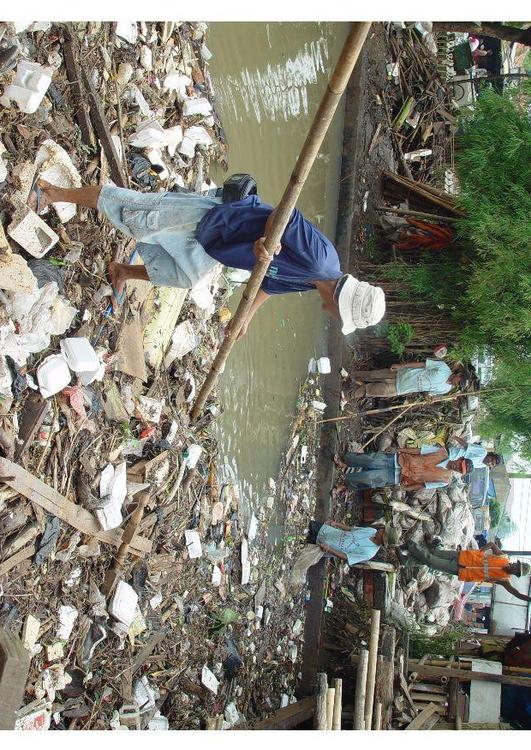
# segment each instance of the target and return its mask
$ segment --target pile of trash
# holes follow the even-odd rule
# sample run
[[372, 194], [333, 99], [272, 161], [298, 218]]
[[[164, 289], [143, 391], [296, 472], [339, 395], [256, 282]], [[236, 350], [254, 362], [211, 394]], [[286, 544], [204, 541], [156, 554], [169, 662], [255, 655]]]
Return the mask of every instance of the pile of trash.
[[390, 27], [388, 40], [391, 59], [387, 66], [388, 85], [382, 94], [397, 156], [407, 176], [423, 182], [430, 178], [437, 168], [443, 168], [452, 161], [449, 157], [453, 147], [453, 135], [457, 128], [457, 107], [453, 99], [453, 88], [447, 81], [445, 67], [438, 62], [436, 42], [429, 22], [405, 28], [396, 28], [395, 23]]
[[[123, 304], [114, 310], [105, 268], [110, 259], [136, 261], [131, 244], [89, 210], [63, 202], [41, 211], [33, 193], [37, 177], [67, 188], [110, 181], [156, 192], [172, 189], [211, 190], [208, 163], [225, 161], [226, 148], [213, 106], [205, 23], [141, 23], [1, 24], [0, 129], [2, 134], [0, 191], [0, 627], [20, 637], [31, 658], [24, 705], [18, 714], [17, 728], [202, 728], [215, 721], [228, 728], [255, 720], [294, 700], [304, 621], [304, 592], [289, 593], [289, 568], [284, 561], [303, 537], [314, 496], [319, 376], [314, 374], [303, 387], [284, 465], [264, 504], [244, 520], [236, 487], [217, 483], [217, 443], [209, 427], [221, 411], [214, 392], [198, 422], [190, 424], [190, 407], [220, 345], [231, 316], [227, 301], [243, 275], [220, 267], [192, 291], [153, 287], [144, 281], [129, 282]], [[284, 537], [274, 547], [268, 539], [269, 522], [280, 512]]]

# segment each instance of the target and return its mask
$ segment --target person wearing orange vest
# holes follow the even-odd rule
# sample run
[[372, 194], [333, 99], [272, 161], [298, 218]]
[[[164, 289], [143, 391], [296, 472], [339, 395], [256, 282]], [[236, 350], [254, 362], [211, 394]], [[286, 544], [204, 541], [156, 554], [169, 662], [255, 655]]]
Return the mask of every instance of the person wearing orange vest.
[[437, 571], [458, 576], [459, 580], [470, 582], [488, 582], [495, 583], [501, 586], [514, 596], [526, 602], [531, 602], [531, 597], [520, 592], [510, 584], [510, 576], [514, 575], [519, 577], [528, 575], [531, 571], [531, 565], [522, 561], [510, 562], [509, 557], [503, 553], [495, 543], [489, 542], [480, 550], [471, 550], [431, 548], [409, 541], [407, 545], [407, 552], [415, 562], [426, 565]]

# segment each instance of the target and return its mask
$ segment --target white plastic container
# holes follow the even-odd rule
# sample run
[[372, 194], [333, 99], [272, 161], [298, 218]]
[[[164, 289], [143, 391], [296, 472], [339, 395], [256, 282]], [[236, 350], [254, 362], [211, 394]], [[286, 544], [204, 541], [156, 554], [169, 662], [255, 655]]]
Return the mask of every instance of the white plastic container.
[[132, 587], [124, 581], [119, 581], [116, 588], [113, 598], [108, 608], [109, 614], [116, 619], [121, 622], [127, 627], [131, 625], [135, 617], [138, 601], [138, 596]]
[[27, 114], [32, 114], [36, 112], [52, 80], [52, 70], [35, 63], [24, 60], [20, 60], [17, 65], [17, 70], [13, 84], [9, 85], [5, 87], [4, 94], [0, 101], [4, 107], [10, 107], [10, 100], [15, 101], [21, 111]]
[[189, 555], [190, 559], [194, 559], [202, 557], [202, 547], [200, 537], [198, 532], [194, 530], [185, 530], [185, 535], [186, 545]]
[[202, 452], [202, 446], [195, 444], [193, 444], [188, 447], [184, 460], [188, 469], [193, 469], [197, 464]]
[[94, 349], [87, 338], [80, 337], [74, 338], [65, 338], [60, 343], [62, 354], [69, 367], [76, 373], [85, 372], [93, 373], [97, 371], [100, 365], [99, 359]]
[[37, 379], [42, 397], [47, 398], [61, 391], [71, 382], [71, 374], [67, 363], [61, 354], [51, 355], [44, 360], [37, 370]]
[[191, 98], [184, 101], [182, 113], [185, 117], [198, 115], [207, 116], [212, 112], [212, 106], [206, 98], [201, 97], [199, 98]]
[[317, 364], [318, 372], [322, 374], [329, 374], [331, 371], [331, 365], [329, 357], [322, 357], [317, 360]]

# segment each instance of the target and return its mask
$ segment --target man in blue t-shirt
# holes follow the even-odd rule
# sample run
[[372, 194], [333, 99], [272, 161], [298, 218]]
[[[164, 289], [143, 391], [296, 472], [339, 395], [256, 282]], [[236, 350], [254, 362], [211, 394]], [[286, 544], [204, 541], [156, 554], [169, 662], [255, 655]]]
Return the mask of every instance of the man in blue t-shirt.
[[428, 397], [445, 395], [454, 387], [466, 388], [468, 383], [465, 373], [462, 368], [458, 368], [453, 372], [443, 360], [437, 359], [428, 359], [424, 362], [420, 361], [396, 364], [387, 369], [383, 369], [364, 371], [354, 371], [353, 376], [354, 380], [361, 385], [355, 392], [356, 398], [369, 397], [393, 397], [417, 393], [424, 393]]
[[127, 280], [138, 279], [150, 281], [156, 285], [192, 288], [210, 273], [218, 263], [230, 267], [251, 271], [257, 259], [271, 259], [271, 263], [251, 310], [240, 332], [240, 337], [244, 334], [254, 314], [272, 295], [317, 290], [321, 297], [323, 310], [341, 322], [343, 334], [379, 323], [385, 312], [385, 298], [382, 290], [341, 271], [337, 251], [331, 242], [295, 208], [273, 256], [268, 255], [264, 242], [272, 224], [274, 209], [254, 195], [231, 203], [222, 203], [221, 199], [192, 193], [140, 193], [110, 185], [64, 190], [41, 180], [37, 182], [35, 201], [42, 207], [49, 203], [68, 202], [94, 208], [107, 217], [116, 228], [137, 240], [136, 247], [144, 262], [143, 266], [111, 263], [108, 270], [117, 299]]

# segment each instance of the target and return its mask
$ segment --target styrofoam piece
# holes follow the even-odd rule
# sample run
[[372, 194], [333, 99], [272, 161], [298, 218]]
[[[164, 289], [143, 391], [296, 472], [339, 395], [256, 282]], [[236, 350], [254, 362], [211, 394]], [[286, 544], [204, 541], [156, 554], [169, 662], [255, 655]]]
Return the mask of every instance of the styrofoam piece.
[[94, 370], [82, 372], [78, 374], [78, 378], [80, 382], [83, 386], [87, 386], [96, 381], [102, 381], [104, 377], [105, 373], [105, 363], [99, 361], [98, 367]]
[[143, 421], [149, 422], [155, 424], [159, 423], [165, 403], [165, 399], [158, 400], [145, 396], [139, 396], [137, 400], [137, 409]]
[[[47, 139], [40, 147], [35, 160], [36, 169], [40, 174], [40, 178], [55, 186], [63, 188], [80, 188], [82, 183], [81, 177], [65, 149], [51, 139]], [[61, 222], [65, 223], [76, 215], [76, 205], [68, 202], [54, 202], [53, 206]]]
[[231, 727], [239, 723], [240, 719], [238, 710], [234, 702], [232, 702], [226, 706], [224, 715], [227, 722]]
[[201, 97], [191, 98], [187, 99], [183, 102], [182, 113], [185, 117], [198, 115], [207, 116], [212, 112], [212, 106], [207, 98]]
[[309, 360], [308, 367], [308, 372], [309, 374], [313, 374], [317, 372], [317, 362], [314, 357]]
[[192, 324], [191, 321], [187, 320], [179, 324], [172, 335], [171, 344], [164, 360], [164, 365], [167, 369], [175, 359], [180, 359], [195, 349], [199, 345], [199, 340]]
[[78, 616], [78, 610], [72, 606], [66, 605], [61, 605], [58, 610], [59, 620], [59, 624], [56, 635], [56, 638], [61, 641], [68, 641], [73, 629], [76, 620]]
[[171, 92], [176, 91], [178, 99], [182, 100], [186, 98], [186, 88], [192, 84], [192, 79], [189, 77], [178, 72], [171, 72], [164, 78], [163, 85], [163, 90]]
[[134, 689], [134, 697], [140, 709], [140, 715], [149, 711], [155, 708], [157, 695], [155, 691], [151, 686], [146, 675], [135, 682]]
[[146, 45], [142, 45], [140, 52], [140, 64], [146, 71], [150, 72], [153, 67], [153, 57], [151, 49]]
[[313, 408], [317, 410], [318, 411], [324, 411], [326, 408], [326, 404], [327, 403], [314, 400], [312, 400], [311, 404]]
[[69, 367], [76, 373], [92, 373], [98, 370], [100, 362], [98, 357], [88, 338], [82, 337], [64, 338], [60, 343], [61, 352]]
[[109, 614], [127, 627], [131, 625], [135, 617], [138, 601], [138, 596], [132, 587], [121, 579], [118, 583], [112, 600], [108, 608]]
[[219, 681], [210, 669], [204, 664], [202, 671], [202, 675], [201, 680], [203, 685], [212, 692], [217, 695], [219, 685]]
[[31, 614], [28, 614], [25, 620], [22, 633], [22, 642], [24, 647], [31, 653], [38, 639], [41, 626], [41, 621]]
[[96, 515], [104, 531], [119, 527], [123, 520], [121, 511], [127, 492], [126, 461], [113, 468], [112, 464], [108, 464], [103, 471], [100, 478], [100, 498], [104, 501], [101, 508], [96, 509]]
[[214, 565], [212, 573], [212, 577], [211, 581], [213, 586], [218, 587], [221, 585], [222, 577], [221, 569], [216, 565]]
[[131, 64], [126, 62], [122, 62], [118, 67], [116, 77], [118, 83], [123, 86], [127, 85], [133, 76], [134, 72], [134, 68]]
[[26, 260], [20, 255], [16, 253], [10, 253], [5, 255], [0, 255], [0, 289], [7, 291], [17, 292], [25, 294], [31, 293], [37, 289], [37, 279], [29, 268]]
[[242, 585], [248, 584], [250, 579], [250, 563], [248, 555], [248, 540], [244, 537], [241, 543], [241, 560], [242, 574], [241, 581]]
[[193, 444], [188, 447], [184, 460], [188, 469], [192, 469], [195, 468], [203, 450], [201, 446], [196, 444]]
[[201, 126], [192, 126], [184, 131], [182, 143], [178, 149], [180, 153], [190, 158], [194, 156], [196, 145], [210, 146], [212, 143], [212, 139], [205, 128]]
[[202, 547], [200, 538], [199, 533], [195, 530], [185, 530], [185, 535], [186, 545], [189, 555], [190, 559], [194, 559], [202, 557]]
[[27, 206], [20, 206], [15, 213], [11, 223], [8, 228], [8, 234], [14, 240], [30, 254], [36, 258], [40, 258], [47, 254], [52, 247], [58, 242], [59, 238], [55, 232], [33, 211]]
[[116, 26], [116, 35], [121, 38], [133, 45], [136, 43], [138, 36], [137, 22], [119, 21]]
[[65, 360], [61, 354], [48, 356], [37, 369], [37, 379], [41, 394], [45, 399], [63, 390], [71, 381], [71, 373]]
[[213, 55], [210, 50], [209, 50], [205, 44], [203, 44], [200, 50], [200, 53], [204, 61], [207, 62], [211, 59]]
[[317, 366], [319, 373], [324, 374], [329, 374], [331, 371], [331, 365], [329, 357], [322, 357], [317, 360]]
[[258, 520], [253, 512], [249, 524], [247, 537], [249, 542], [251, 542], [255, 539], [258, 529]]
[[160, 714], [158, 711], [153, 718], [149, 721], [148, 726], [148, 730], [169, 730], [169, 723], [168, 719]]
[[307, 460], [308, 446], [304, 444], [301, 448], [300, 459], [301, 464], [305, 464]]
[[11, 100], [15, 101], [21, 111], [27, 114], [31, 114], [35, 113], [40, 105], [47, 90], [52, 80], [52, 70], [37, 63], [30, 62], [26, 60], [19, 60], [17, 64], [17, 70], [13, 83], [5, 87], [3, 96], [1, 97], [0, 102], [4, 107], [9, 107]]
[[152, 118], [138, 126], [135, 132], [128, 140], [129, 144], [137, 148], [155, 150], [159, 150], [168, 147], [175, 147], [182, 141], [183, 133], [182, 127], [178, 125], [170, 128], [164, 129], [157, 120]]

